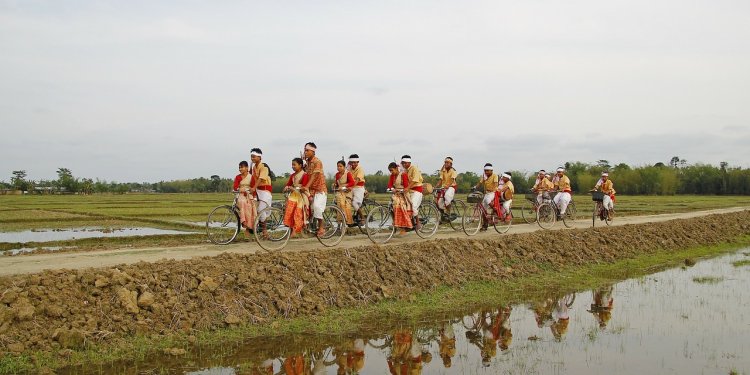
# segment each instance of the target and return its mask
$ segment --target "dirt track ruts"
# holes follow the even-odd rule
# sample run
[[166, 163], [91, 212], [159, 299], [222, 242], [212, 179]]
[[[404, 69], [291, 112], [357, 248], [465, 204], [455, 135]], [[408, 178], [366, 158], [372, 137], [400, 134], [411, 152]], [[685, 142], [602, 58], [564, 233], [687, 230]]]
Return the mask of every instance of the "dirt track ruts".
[[[257, 244], [250, 242], [241, 242], [224, 246], [209, 244], [173, 247], [126, 248], [111, 250], [76, 252], [42, 253], [24, 256], [10, 256], [0, 257], [0, 276], [34, 273], [49, 269], [78, 269], [92, 267], [104, 267], [141, 262], [153, 262], [166, 259], [181, 260], [205, 256], [213, 256], [225, 253], [250, 254], [263, 251]], [[616, 217], [613, 223], [614, 226], [690, 218], [713, 214], [729, 213], [750, 209], [746, 207], [730, 208], [669, 214]], [[433, 239], [458, 238], [486, 239], [502, 236], [491, 230], [469, 238], [461, 231], [456, 232], [442, 225], [441, 230]], [[315, 239], [291, 240], [283, 252], [322, 249], [326, 248]], [[372, 244], [365, 235], [358, 234], [354, 236], [347, 236], [337, 248], [349, 248]], [[411, 233], [399, 238], [393, 238], [385, 247], [426, 241]], [[512, 227], [508, 234], [527, 233], [542, 230], [538, 225], [520, 224]], [[578, 219], [575, 228], [587, 228], [591, 226], [591, 219]], [[557, 223], [553, 230], [565, 229], [562, 223]]]

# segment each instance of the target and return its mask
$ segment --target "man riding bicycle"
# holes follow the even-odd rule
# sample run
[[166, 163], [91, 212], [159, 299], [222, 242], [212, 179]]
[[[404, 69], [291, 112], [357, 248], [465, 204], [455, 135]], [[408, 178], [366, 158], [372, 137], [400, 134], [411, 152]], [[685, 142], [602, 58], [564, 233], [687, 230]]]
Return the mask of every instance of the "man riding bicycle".
[[604, 194], [602, 202], [604, 206], [608, 211], [609, 217], [612, 217], [614, 208], [614, 198], [616, 193], [613, 187], [613, 183], [608, 177], [609, 175], [607, 171], [603, 171], [601, 175], [601, 179], [597, 182], [595, 186], [591, 191], [598, 191], [600, 188], [603, 194]]
[[436, 197], [436, 204], [444, 219], [450, 212], [451, 204], [455, 195], [457, 183], [456, 184], [457, 173], [453, 166], [453, 158], [449, 156], [445, 158], [443, 166], [439, 172], [440, 178], [437, 184], [438, 188], [444, 189], [442, 193], [439, 193]]
[[272, 201], [272, 190], [270, 174], [268, 166], [262, 162], [262, 151], [258, 148], [253, 148], [251, 151], [251, 159], [252, 163], [250, 187], [249, 192], [254, 195], [255, 195], [259, 202], [258, 208], [261, 213], [259, 217], [259, 226], [264, 234], [266, 231], [266, 220], [268, 215], [267, 211], [263, 212], [262, 210], [267, 207], [271, 207]]
[[360, 164], [359, 154], [350, 154], [348, 162], [350, 172], [354, 178], [355, 184], [352, 188], [352, 209], [358, 219], [360, 225], [363, 225], [364, 219], [363, 213], [361, 209], [365, 194], [365, 174]]
[[557, 170], [556, 179], [553, 179], [554, 185], [554, 190], [559, 192], [554, 198], [554, 202], [559, 209], [559, 217], [562, 218], [565, 214], [567, 208], [572, 198], [571, 194], [572, 192], [570, 180], [566, 174], [565, 176], [565, 169], [562, 167], [558, 167]]
[[402, 155], [401, 164], [407, 174], [409, 183], [405, 190], [410, 193], [413, 212], [412, 214], [415, 220], [415, 229], [417, 230], [421, 229], [421, 225], [418, 213], [423, 197], [423, 178], [421, 172], [418, 167], [412, 164], [411, 156], [407, 155]]
[[[474, 188], [478, 190], [481, 185], [484, 189], [484, 196], [482, 202], [482, 204], [487, 212], [491, 212], [490, 209], [495, 210], [495, 207], [490, 208], [493, 204], [495, 199], [495, 193], [498, 189], [499, 181], [498, 175], [494, 174], [494, 169], [492, 163], [486, 163], [484, 166], [484, 174], [478, 184]], [[482, 231], [487, 230], [488, 224], [487, 218], [482, 217]]]
[[506, 220], [506, 221], [511, 220], [510, 212], [514, 190], [514, 186], [511, 180], [511, 172], [504, 172], [501, 176], [502, 185], [498, 188], [497, 193], [498, 198], [502, 205], [503, 211], [503, 215], [498, 214], [499, 218]]
[[537, 178], [532, 188], [532, 192], [537, 193], [537, 197], [536, 199], [538, 204], [542, 203], [545, 197], [549, 197], [548, 192], [552, 190], [554, 187], [549, 177], [552, 177], [544, 170], [540, 170]]
[[323, 216], [327, 199], [327, 190], [324, 173], [323, 164], [321, 160], [316, 157], [316, 145], [312, 142], [307, 142], [304, 147], [304, 155], [307, 162], [305, 168], [305, 173], [309, 175], [309, 180], [306, 186], [301, 189], [304, 192], [308, 191], [312, 198], [312, 217], [317, 220], [318, 226], [317, 235], [322, 236], [325, 232]]

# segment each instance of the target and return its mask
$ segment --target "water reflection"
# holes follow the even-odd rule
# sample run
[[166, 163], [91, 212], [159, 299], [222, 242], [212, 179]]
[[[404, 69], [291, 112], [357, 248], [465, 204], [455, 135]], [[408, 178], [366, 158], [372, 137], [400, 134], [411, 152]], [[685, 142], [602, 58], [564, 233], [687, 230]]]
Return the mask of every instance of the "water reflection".
[[[395, 375], [489, 373], [619, 374], [646, 373], [672, 374], [683, 373], [726, 373], [750, 369], [750, 344], [746, 338], [750, 331], [750, 287], [750, 273], [747, 267], [734, 268], [730, 262], [745, 258], [739, 254], [702, 262], [687, 270], [673, 269], [646, 277], [576, 293], [553, 293], [541, 299], [519, 304], [497, 304], [473, 313], [438, 317], [417, 323], [394, 322], [347, 337], [275, 337], [218, 348], [194, 348], [186, 358], [154, 358], [144, 363], [124, 363], [98, 371], [83, 368], [69, 369], [65, 373], [142, 373], [144, 369], [157, 369], [161, 373], [222, 374], [391, 374]], [[726, 280], [719, 284], [700, 284], [690, 281], [697, 276], [723, 276]], [[617, 312], [613, 311], [615, 298], [619, 300]]]
[[193, 234], [197, 232], [180, 231], [143, 227], [117, 228], [85, 227], [80, 228], [54, 229], [40, 229], [12, 232], [0, 232], [0, 242], [16, 243], [37, 242], [62, 241], [89, 238], [120, 237], [162, 235], [176, 235]]

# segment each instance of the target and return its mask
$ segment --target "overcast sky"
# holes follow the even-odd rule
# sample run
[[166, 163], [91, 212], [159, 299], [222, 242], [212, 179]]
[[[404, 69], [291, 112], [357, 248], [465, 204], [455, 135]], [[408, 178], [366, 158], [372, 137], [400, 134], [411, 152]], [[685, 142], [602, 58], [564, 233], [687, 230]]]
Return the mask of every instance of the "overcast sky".
[[249, 159], [250, 147], [261, 147], [274, 172], [283, 173], [306, 141], [315, 140], [327, 170], [333, 172], [339, 156], [359, 152], [365, 172], [372, 173], [406, 153], [427, 173], [438, 169], [446, 155], [453, 155], [457, 169], [479, 171], [487, 160], [503, 170], [551, 169], [566, 161], [593, 162], [600, 159], [637, 165], [665, 162], [676, 155], [689, 161], [750, 167], [750, 2], [745, 0], [509, 1], [66, 1], [0, 0], [0, 180], [9, 181], [12, 170], [25, 169], [32, 180], [56, 178], [57, 167], [71, 168], [75, 176], [120, 181], [156, 181], [216, 175], [233, 177], [239, 160]]

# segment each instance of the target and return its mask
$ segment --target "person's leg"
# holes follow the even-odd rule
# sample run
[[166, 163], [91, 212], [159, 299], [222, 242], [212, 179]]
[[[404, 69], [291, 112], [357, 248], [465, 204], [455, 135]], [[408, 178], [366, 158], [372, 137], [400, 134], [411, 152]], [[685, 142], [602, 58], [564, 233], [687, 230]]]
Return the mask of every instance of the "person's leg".
[[413, 211], [412, 215], [415, 219], [415, 229], [421, 229], [421, 224], [419, 218], [419, 208], [421, 205], [423, 199], [423, 195], [421, 192], [413, 191], [411, 193], [411, 200]]
[[354, 187], [352, 190], [352, 209], [353, 213], [357, 216], [359, 222], [362, 223], [364, 219], [361, 209], [364, 198], [365, 187]]
[[512, 201], [512, 199], [503, 202], [504, 218], [506, 219], [510, 219], [510, 212]]
[[325, 231], [323, 216], [326, 204], [326, 194], [321, 192], [314, 195], [313, 202], [313, 218], [317, 220], [318, 226], [317, 235], [322, 235]]
[[560, 214], [563, 215], [565, 214], [567, 207], [571, 199], [571, 197], [570, 193], [564, 192], [558, 194], [559, 199], [560, 203], [559, 204]]

